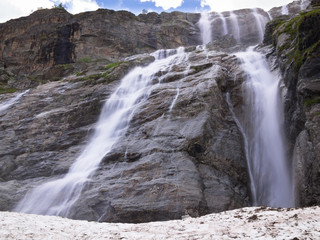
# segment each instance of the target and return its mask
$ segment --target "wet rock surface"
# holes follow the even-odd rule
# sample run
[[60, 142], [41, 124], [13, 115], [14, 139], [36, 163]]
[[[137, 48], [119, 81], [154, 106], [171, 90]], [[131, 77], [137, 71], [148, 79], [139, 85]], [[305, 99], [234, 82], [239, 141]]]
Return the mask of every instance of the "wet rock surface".
[[288, 12], [287, 16], [288, 14], [291, 17], [297, 14], [301, 11], [301, 1], [294, 1], [290, 3], [289, 3], [286, 5], [278, 7], [275, 7], [269, 10], [269, 12], [272, 17], [272, 18], [276, 18], [281, 16], [283, 15], [282, 8], [285, 7], [286, 7]]
[[[221, 34], [221, 26], [216, 29], [216, 39], [207, 45], [206, 50], [191, 45], [199, 44], [198, 14], [174, 13], [136, 15], [123, 11], [98, 10], [73, 16], [62, 10], [55, 9], [37, 11], [29, 17], [11, 21], [0, 25], [0, 56], [0, 105], [13, 98], [17, 89], [31, 89], [9, 108], [0, 112], [0, 210], [11, 210], [28, 190], [50, 180], [64, 176], [92, 134], [103, 103], [119, 84], [122, 77], [136, 66], [144, 66], [155, 60], [147, 53], [160, 48], [172, 48], [184, 45], [189, 55], [187, 61], [173, 67], [171, 72], [158, 72], [153, 78], [150, 97], [136, 109], [127, 132], [104, 158], [69, 214], [70, 218], [112, 222], [142, 222], [159, 220], [178, 219], [185, 215], [196, 216], [242, 207], [250, 205], [244, 145], [241, 133], [234, 119], [230, 107], [236, 116], [242, 116], [242, 83], [245, 77], [233, 52], [245, 48], [240, 46], [234, 36]], [[264, 43], [270, 46], [263, 49], [275, 68], [279, 67], [283, 78], [281, 87], [285, 106], [285, 127], [289, 142], [288, 151], [293, 160], [296, 182], [297, 205], [307, 206], [319, 203], [320, 136], [319, 119], [319, 47], [318, 30], [319, 12], [308, 12], [294, 20], [283, 17], [268, 25]], [[239, 16], [241, 38], [247, 45], [262, 40], [255, 24], [253, 10], [245, 9], [234, 12]], [[266, 19], [268, 14], [258, 9], [259, 13]], [[121, 17], [121, 26], [114, 27]], [[230, 103], [225, 100], [228, 94]]]
[[274, 53], [270, 55], [270, 59], [274, 59], [280, 68], [283, 76], [283, 94], [285, 106], [285, 127], [289, 142], [289, 151], [293, 159], [294, 173], [296, 180], [296, 200], [298, 206], [308, 206], [320, 203], [320, 194], [318, 186], [320, 183], [320, 167], [319, 144], [320, 131], [319, 124], [320, 103], [319, 56], [319, 30], [315, 25], [319, 23], [320, 19], [319, 9], [310, 7], [309, 6], [308, 10], [288, 20], [283, 19], [276, 19], [270, 26], [274, 25], [272, 40], [274, 47]]
[[[247, 177], [242, 137], [226, 104], [225, 97], [221, 90], [222, 80], [229, 74], [225, 69], [227, 62], [237, 65], [234, 57], [219, 53], [214, 51], [208, 52], [200, 49], [189, 52], [189, 60], [173, 67], [171, 72], [156, 74], [149, 99], [137, 109], [126, 134], [104, 158], [96, 172], [86, 186], [70, 213], [70, 218], [114, 222], [141, 222], [158, 220], [177, 219], [184, 215], [198, 216], [208, 213], [248, 206]], [[7, 111], [1, 113], [1, 146], [0, 150], [1, 162], [1, 193], [0, 206], [1, 210], [11, 210], [27, 191], [35, 186], [54, 178], [58, 178], [64, 175], [90, 137], [104, 101], [119, 83], [120, 77], [134, 66], [146, 64], [153, 60], [148, 55], [138, 56], [124, 60], [112, 68], [105, 62], [88, 63], [85, 70], [57, 81], [43, 84], [32, 89]]]

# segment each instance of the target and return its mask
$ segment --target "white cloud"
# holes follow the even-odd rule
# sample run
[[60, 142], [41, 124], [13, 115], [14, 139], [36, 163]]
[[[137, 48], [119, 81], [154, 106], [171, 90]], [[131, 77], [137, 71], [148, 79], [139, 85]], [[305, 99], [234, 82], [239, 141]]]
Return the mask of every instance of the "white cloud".
[[0, 22], [4, 22], [9, 20], [13, 18], [17, 18], [22, 16], [26, 16], [30, 14], [34, 11], [41, 7], [46, 8], [51, 8], [54, 4], [54, 3], [48, 0], [16, 0], [12, 1], [4, 0], [0, 0]]
[[171, 8], [176, 8], [182, 5], [182, 4], [184, 0], [139, 0], [142, 2], [146, 2], [150, 1], [151, 2], [155, 2], [155, 6], [157, 7], [161, 7], [165, 10], [167, 10]]
[[88, 11], [92, 11], [96, 10], [100, 7], [97, 3], [96, 0], [51, 0], [54, 1], [56, 5], [62, 3], [70, 13], [75, 14], [82, 12]]
[[55, 5], [63, 4], [70, 13], [74, 14], [86, 11], [91, 11], [96, 10], [100, 7], [95, 0], [10, 0], [12, 1], [6, 0], [0, 0], [0, 23], [7, 21], [14, 18], [18, 18], [22, 16], [26, 16], [37, 10], [39, 8], [51, 8]]
[[257, 7], [265, 9], [265, 10], [269, 10], [273, 7], [285, 5], [293, 1], [294, 0], [241, 0], [201, 0], [201, 7], [208, 6], [210, 7], [212, 11], [220, 12], [233, 10], [245, 8], [252, 8]]

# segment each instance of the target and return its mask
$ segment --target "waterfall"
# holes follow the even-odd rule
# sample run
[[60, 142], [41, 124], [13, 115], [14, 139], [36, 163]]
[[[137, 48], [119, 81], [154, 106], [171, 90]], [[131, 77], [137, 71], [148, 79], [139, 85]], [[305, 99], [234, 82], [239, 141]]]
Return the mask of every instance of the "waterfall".
[[238, 21], [237, 16], [238, 15], [234, 14], [231, 10], [230, 15], [230, 17], [232, 25], [232, 31], [231, 31], [234, 37], [239, 44], [240, 42], [240, 30]]
[[300, 6], [301, 10], [305, 10], [309, 5], [311, 2], [311, 0], [301, 0]]
[[[171, 112], [180, 94], [180, 89], [181, 81], [183, 80], [180, 80], [177, 85], [176, 92], [176, 94], [169, 108], [169, 112]], [[187, 75], [189, 72], [191, 65], [190, 63], [189, 63], [185, 71], [184, 72], [184, 77], [187, 76]], [[189, 62], [189, 54], [186, 54], [186, 58], [185, 61], [188, 62]]]
[[200, 30], [201, 38], [203, 46], [204, 45], [208, 44], [212, 39], [212, 35], [211, 22], [209, 18], [210, 18], [209, 13], [206, 11], [205, 11], [201, 13], [201, 15], [200, 19], [198, 23]]
[[259, 34], [260, 42], [262, 42], [264, 37], [265, 27], [268, 20], [264, 16], [259, 13], [258, 13], [257, 9], [253, 9], [253, 10], [252, 14], [254, 15], [256, 22], [257, 29]]
[[180, 94], [180, 87], [179, 85], [176, 89], [176, 93], [175, 97], [172, 102], [169, 108], [169, 112], [171, 112], [175, 104], [175, 103], [177, 100]]
[[6, 110], [14, 104], [30, 90], [26, 90], [26, 91], [16, 94], [14, 97], [6, 101], [0, 103], [0, 113], [1, 113]]
[[283, 6], [282, 6], [281, 10], [281, 14], [284, 15], [288, 15], [289, 13], [288, 7], [289, 6], [285, 5]]
[[284, 144], [281, 128], [281, 123], [283, 123], [283, 119], [281, 114], [282, 106], [279, 95], [279, 77], [270, 71], [269, 67], [266, 60], [263, 55], [257, 52], [253, 51], [253, 46], [245, 52], [237, 53], [236, 56], [241, 60], [243, 69], [246, 75], [246, 80], [243, 84], [244, 112], [241, 122], [248, 142], [246, 151], [248, 152], [248, 169], [251, 173], [253, 183], [252, 194], [253, 205], [262, 205], [276, 207], [294, 207], [294, 194], [291, 171], [285, 155]]
[[50, 181], [39, 186], [28, 192], [22, 200], [18, 204], [14, 211], [37, 214], [52, 215], [68, 216], [71, 208], [78, 199], [85, 184], [95, 172], [104, 156], [110, 151], [112, 147], [125, 133], [136, 108], [138, 108], [148, 97], [151, 91], [153, 77], [160, 71], [165, 72], [172, 66], [182, 62], [185, 58], [184, 48], [180, 48], [177, 50], [160, 50], [152, 54], [156, 60], [152, 63], [145, 67], [137, 67], [128, 73], [121, 81], [119, 86], [104, 104], [93, 135], [64, 177]]
[[[249, 152], [248, 140], [245, 131], [242, 126], [234, 111], [233, 106], [230, 99], [230, 95], [229, 91], [226, 95], [226, 101], [228, 105], [228, 107], [235, 122], [241, 133], [243, 137], [244, 142], [245, 154], [246, 159], [249, 159]], [[250, 185], [250, 189], [251, 189], [255, 190], [256, 188], [254, 179], [252, 174], [253, 172], [250, 164], [246, 164], [248, 165], [248, 170]], [[258, 202], [256, 200], [256, 196], [255, 191], [253, 195], [252, 193], [252, 202], [254, 203]]]
[[228, 34], [228, 30], [226, 20], [222, 13], [218, 13], [219, 18], [222, 20], [223, 28], [223, 35], [224, 35]]

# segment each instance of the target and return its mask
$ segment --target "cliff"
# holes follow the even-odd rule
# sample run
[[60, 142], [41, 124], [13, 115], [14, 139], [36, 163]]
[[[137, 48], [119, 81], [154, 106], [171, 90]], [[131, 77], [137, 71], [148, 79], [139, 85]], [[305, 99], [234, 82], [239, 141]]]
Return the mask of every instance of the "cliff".
[[[125, 11], [101, 10], [73, 15], [61, 9], [39, 10], [26, 18], [15, 19], [0, 25], [0, 123], [0, 211], [11, 211], [28, 191], [41, 184], [64, 176], [93, 134], [102, 106], [120, 84], [122, 78], [140, 65], [141, 77], [148, 64], [155, 62], [155, 55], [148, 54], [158, 49], [184, 47], [183, 60], [171, 62], [151, 75], [151, 81], [147, 86], [149, 95], [146, 102], [139, 98], [127, 131], [104, 157], [68, 214], [69, 218], [114, 222], [141, 222], [159, 220], [177, 219], [186, 214], [196, 216], [250, 206], [250, 188], [246, 159], [246, 148], [243, 134], [235, 117], [243, 114], [242, 84], [247, 76], [233, 52], [262, 41], [264, 27], [269, 15], [261, 9], [245, 9], [233, 12], [237, 17], [239, 30], [233, 27], [231, 13], [211, 14], [213, 39], [205, 48], [197, 45], [201, 44], [199, 24], [200, 14], [174, 12], [161, 14], [151, 13], [137, 16]], [[298, 206], [308, 206], [320, 203], [319, 195], [319, 133], [319, 30], [319, 10], [314, 0], [313, 7], [297, 16], [282, 16], [267, 24], [264, 43], [258, 49], [267, 55], [274, 69], [280, 69], [283, 78], [282, 91], [285, 107], [285, 129], [289, 144], [287, 151], [296, 176], [296, 197]], [[157, 53], [166, 57], [173, 53], [165, 51]], [[227, 27], [224, 33], [223, 18]], [[14, 92], [29, 89], [21, 94]], [[232, 103], [228, 102], [229, 94]]]
[[199, 44], [198, 34], [196, 24], [199, 20], [200, 14], [178, 13], [180, 12], [156, 14], [156, 13], [142, 14], [138, 16], [126, 11], [116, 11], [104, 9], [100, 9], [94, 12], [87, 12], [76, 15], [72, 15], [63, 9], [56, 8], [39, 10], [27, 17], [8, 21], [9, 22], [0, 25], [0, 38], [2, 43], [0, 50], [1, 61], [5, 66], [16, 74], [21, 72], [26, 73], [42, 71], [47, 67], [51, 67], [58, 64], [66, 64], [88, 59], [96, 60], [101, 59], [116, 59], [134, 54], [150, 52], [157, 49], [176, 48], [180, 46], [193, 45]]
[[[176, 12], [158, 14], [154, 12], [137, 16], [127, 11], [116, 11], [104, 9], [100, 9], [94, 12], [88, 12], [72, 15], [61, 8], [39, 10], [27, 17], [11, 20], [6, 23], [0, 24], [0, 64], [5, 70], [0, 73], [0, 79], [3, 79], [1, 87], [12, 91], [16, 89], [24, 89], [36, 86], [40, 83], [57, 80], [73, 71], [65, 68], [66, 64], [92, 61], [107, 60], [111, 62], [119, 62], [123, 58], [134, 54], [149, 53], [158, 49], [170, 49], [182, 46], [193, 46], [201, 44], [199, 24], [200, 14]], [[263, 28], [260, 24], [264, 25], [268, 19], [268, 14], [261, 9], [254, 11], [250, 9], [234, 11], [239, 20], [239, 40], [242, 44], [249, 45], [256, 44], [262, 41]], [[217, 13], [212, 13], [211, 18], [215, 21], [212, 25], [214, 40], [222, 38], [224, 34], [221, 21]], [[234, 30], [229, 11], [221, 14], [226, 20], [227, 32], [233, 34]], [[262, 23], [257, 23], [255, 13], [262, 19]], [[260, 30], [261, 34], [255, 34]]]
[[296, 185], [296, 198], [297, 204], [302, 206], [319, 204], [320, 198], [320, 192], [318, 186], [320, 183], [320, 163], [319, 146], [320, 134], [319, 121], [320, 103], [319, 105], [320, 85], [319, 73], [320, 65], [320, 32], [318, 27], [320, 23], [320, 14], [319, 3], [313, 0], [311, 5], [313, 8], [290, 19], [279, 18], [269, 23], [267, 27], [268, 31], [265, 40], [266, 44], [272, 43], [274, 47], [274, 52], [270, 57], [275, 58], [283, 77], [283, 96], [285, 104], [285, 128], [291, 144], [288, 150], [293, 158], [293, 163], [295, 171]]

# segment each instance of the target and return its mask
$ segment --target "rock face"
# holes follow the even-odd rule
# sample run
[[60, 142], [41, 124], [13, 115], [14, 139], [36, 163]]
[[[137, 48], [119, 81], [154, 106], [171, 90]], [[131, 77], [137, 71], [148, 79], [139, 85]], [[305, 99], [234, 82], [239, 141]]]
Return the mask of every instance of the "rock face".
[[[63, 9], [55, 8], [36, 11], [28, 17], [12, 20], [0, 25], [0, 63], [7, 70], [9, 75], [19, 76], [19, 81], [10, 81], [8, 85], [12, 88], [24, 89], [49, 80], [58, 80], [60, 71], [52, 72], [52, 67], [70, 63], [104, 59], [112, 61], [135, 54], [151, 52], [160, 49], [176, 48], [180, 46], [201, 45], [199, 23], [200, 14], [176, 12], [159, 14], [155, 13], [141, 14], [137, 16], [129, 12], [100, 9], [94, 12], [87, 12], [76, 15], [72, 15]], [[254, 10], [246, 9], [233, 12], [237, 22], [230, 16], [230, 12], [221, 13], [227, 25], [227, 33], [223, 32], [223, 21], [216, 13], [212, 13], [212, 28], [214, 40], [227, 34], [231, 34], [240, 43], [248, 45], [256, 44], [262, 42], [263, 27], [269, 19], [268, 14], [261, 9]], [[29, 75], [28, 79], [25, 74]]]
[[54, 8], [56, 9], [46, 9], [37, 11], [28, 17], [9, 21], [0, 25], [0, 37], [1, 41], [0, 52], [1, 57], [0, 62], [3, 62], [4, 66], [12, 71], [16, 74], [34, 72], [39, 75], [45, 69], [54, 65], [70, 63], [83, 60], [94, 59], [114, 59], [135, 54], [148, 52], [163, 48], [175, 48], [179, 46], [191, 45], [195, 45], [199, 44], [198, 34], [196, 24], [199, 18], [199, 14], [191, 14], [175, 12], [158, 14], [154, 13], [136, 16], [134, 14], [124, 11], [117, 12], [105, 9], [100, 9], [94, 12], [89, 12], [73, 15], [62, 9]]
[[[232, 76], [224, 69], [227, 64], [238, 66], [235, 57], [213, 51], [209, 53], [203, 50], [190, 48], [188, 61], [173, 67], [171, 72], [159, 72], [155, 77], [150, 97], [136, 112], [125, 136], [114, 146], [112, 151], [106, 156], [69, 214], [70, 218], [115, 222], [138, 222], [158, 220], [176, 219], [186, 214], [197, 216], [212, 212], [217, 212], [249, 205], [246, 168], [242, 136], [229, 110], [221, 89], [228, 79], [233, 82]], [[1, 185], [0, 210], [11, 210], [27, 191], [40, 183], [65, 174], [87, 140], [96, 121], [103, 102], [119, 82], [120, 76], [134, 66], [152, 61], [149, 55], [139, 55], [110, 66], [107, 61], [89, 63], [85, 65], [73, 64], [73, 69], [82, 67], [83, 71], [59, 81], [44, 84], [32, 89], [8, 110], [1, 113]], [[179, 87], [179, 94], [170, 112], [170, 108], [177, 93], [177, 87]], [[156, 84], [160, 76], [162, 84]]]
[[[297, 14], [301, 11], [301, 2], [300, 0], [298, 1], [294, 1], [286, 5], [278, 7], [275, 7], [270, 10], [269, 11], [269, 12], [272, 17], [272, 18], [276, 18], [282, 16], [283, 14], [288, 15], [292, 17], [293, 16]], [[283, 12], [283, 8], [286, 8], [288, 12], [286, 14]]]
[[218, 13], [214, 12], [209, 14], [209, 20], [211, 21], [212, 41], [225, 42], [220, 39], [227, 35], [232, 35], [235, 40], [236, 40], [234, 45], [240, 44], [244, 47], [254, 45], [261, 43], [263, 39], [264, 29], [265, 24], [269, 21], [269, 17], [268, 13], [261, 9], [243, 9], [235, 11]]
[[[272, 28], [273, 35], [265, 38], [266, 43], [273, 43], [274, 47], [274, 55], [283, 75], [285, 110], [285, 127], [290, 140], [291, 145], [289, 150], [292, 154], [295, 172], [296, 186], [296, 195], [297, 205], [304, 206], [312, 205], [320, 203], [320, 193], [319, 189], [320, 179], [320, 159], [319, 150], [320, 130], [319, 126], [320, 100], [320, 77], [319, 73], [320, 33], [318, 27], [320, 23], [320, 12], [317, 7], [301, 14], [289, 20], [281, 19], [277, 19], [270, 23], [267, 29]], [[313, 2], [310, 4], [317, 4]]]

